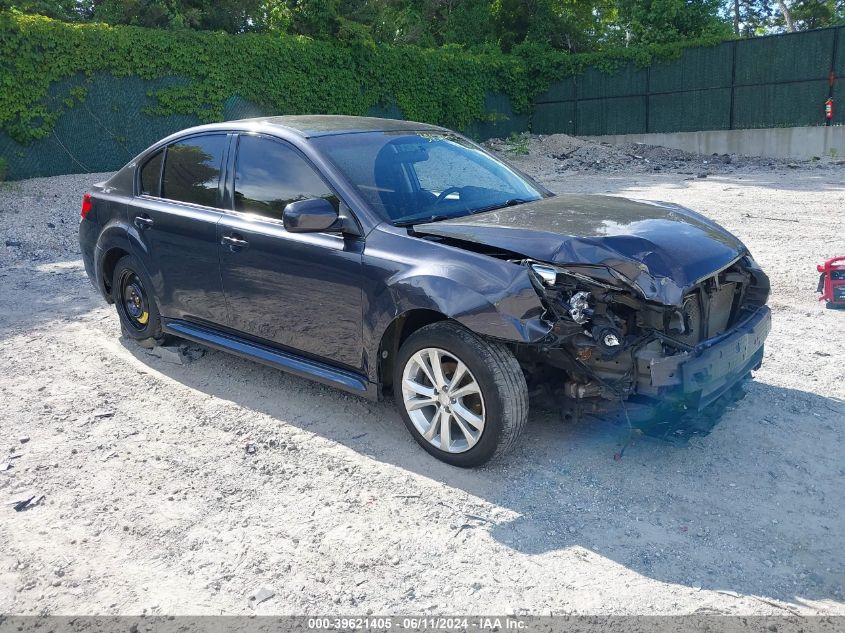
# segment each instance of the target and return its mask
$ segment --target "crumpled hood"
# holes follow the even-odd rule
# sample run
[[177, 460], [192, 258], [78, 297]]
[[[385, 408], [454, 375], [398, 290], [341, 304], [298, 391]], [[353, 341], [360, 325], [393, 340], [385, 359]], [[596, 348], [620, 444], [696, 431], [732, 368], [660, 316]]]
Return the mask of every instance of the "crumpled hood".
[[684, 294], [699, 281], [724, 268], [747, 252], [743, 244], [725, 229], [697, 213], [673, 204], [639, 201], [609, 196], [564, 194], [524, 204], [456, 219], [416, 225], [413, 230], [419, 234], [432, 235], [481, 244], [510, 251], [532, 259], [562, 265], [600, 265], [612, 268], [636, 285], [647, 299], [674, 305], [682, 304]]

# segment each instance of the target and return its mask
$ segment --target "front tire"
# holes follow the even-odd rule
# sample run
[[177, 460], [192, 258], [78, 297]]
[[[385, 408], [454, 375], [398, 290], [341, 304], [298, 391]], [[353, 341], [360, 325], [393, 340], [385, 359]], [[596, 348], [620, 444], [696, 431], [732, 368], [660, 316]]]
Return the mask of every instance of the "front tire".
[[413, 334], [403, 343], [395, 363], [393, 381], [395, 398], [404, 422], [414, 438], [427, 452], [445, 462], [460, 467], [479, 466], [511, 449], [525, 426], [528, 412], [528, 398], [525, 378], [513, 353], [504, 345], [485, 340], [453, 322], [439, 322], [424, 327]]
[[150, 346], [163, 343], [165, 339], [161, 326], [161, 320], [156, 301], [151, 289], [152, 284], [135, 258], [129, 254], [119, 260], [115, 267], [112, 280], [111, 291], [124, 334], [138, 341], [143, 345]]

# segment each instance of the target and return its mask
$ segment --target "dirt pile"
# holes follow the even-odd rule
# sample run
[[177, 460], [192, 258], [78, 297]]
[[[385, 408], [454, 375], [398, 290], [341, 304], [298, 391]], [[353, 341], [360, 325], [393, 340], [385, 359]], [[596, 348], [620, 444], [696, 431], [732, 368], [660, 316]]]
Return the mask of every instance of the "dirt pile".
[[841, 162], [822, 158], [806, 161], [788, 161], [770, 158], [725, 154], [702, 155], [669, 148], [638, 143], [615, 145], [562, 134], [550, 135], [524, 135], [507, 139], [492, 139], [485, 144], [488, 148], [520, 167], [537, 174], [540, 179], [558, 174], [577, 173], [665, 173], [685, 175], [694, 178], [702, 178], [715, 174], [729, 174], [739, 171], [750, 172], [783, 168], [803, 170], [829, 169], [838, 167]]

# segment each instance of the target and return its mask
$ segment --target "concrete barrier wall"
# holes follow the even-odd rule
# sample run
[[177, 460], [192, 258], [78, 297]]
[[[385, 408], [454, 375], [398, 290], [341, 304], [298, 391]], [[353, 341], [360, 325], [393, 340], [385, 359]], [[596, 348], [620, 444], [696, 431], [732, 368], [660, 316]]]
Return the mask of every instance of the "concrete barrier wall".
[[639, 143], [663, 146], [703, 154], [736, 154], [791, 159], [810, 159], [814, 157], [845, 157], [845, 126], [803, 127], [707, 131], [590, 136], [589, 139], [616, 144]]

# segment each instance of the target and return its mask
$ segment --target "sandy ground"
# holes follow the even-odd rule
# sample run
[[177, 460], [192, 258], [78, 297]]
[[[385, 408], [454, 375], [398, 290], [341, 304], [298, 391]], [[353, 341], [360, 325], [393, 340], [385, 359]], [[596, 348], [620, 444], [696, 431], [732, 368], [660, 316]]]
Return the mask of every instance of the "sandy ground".
[[[0, 185], [0, 462], [11, 466], [0, 478], [0, 613], [103, 614], [420, 614], [485, 613], [740, 614], [845, 613], [845, 439], [845, 312], [826, 311], [817, 301], [815, 264], [845, 251], [845, 170], [833, 168], [761, 166], [698, 178], [694, 175], [555, 170], [553, 159], [535, 151], [517, 160], [555, 191], [587, 191], [680, 202], [713, 216], [745, 240], [773, 280], [774, 326], [763, 365], [745, 398], [707, 435], [680, 446], [642, 437], [613, 461], [628, 433], [607, 421], [562, 422], [553, 414], [533, 411], [522, 442], [507, 458], [481, 470], [463, 471], [430, 459], [411, 439], [389, 401], [373, 404], [228, 355], [191, 347], [192, 363], [169, 364], [121, 337], [117, 316], [97, 295], [84, 275], [75, 240], [80, 195], [96, 175], [41, 179]], [[7, 503], [44, 494], [41, 504], [18, 513]], [[274, 596], [256, 606], [248, 597], [263, 586]]]

